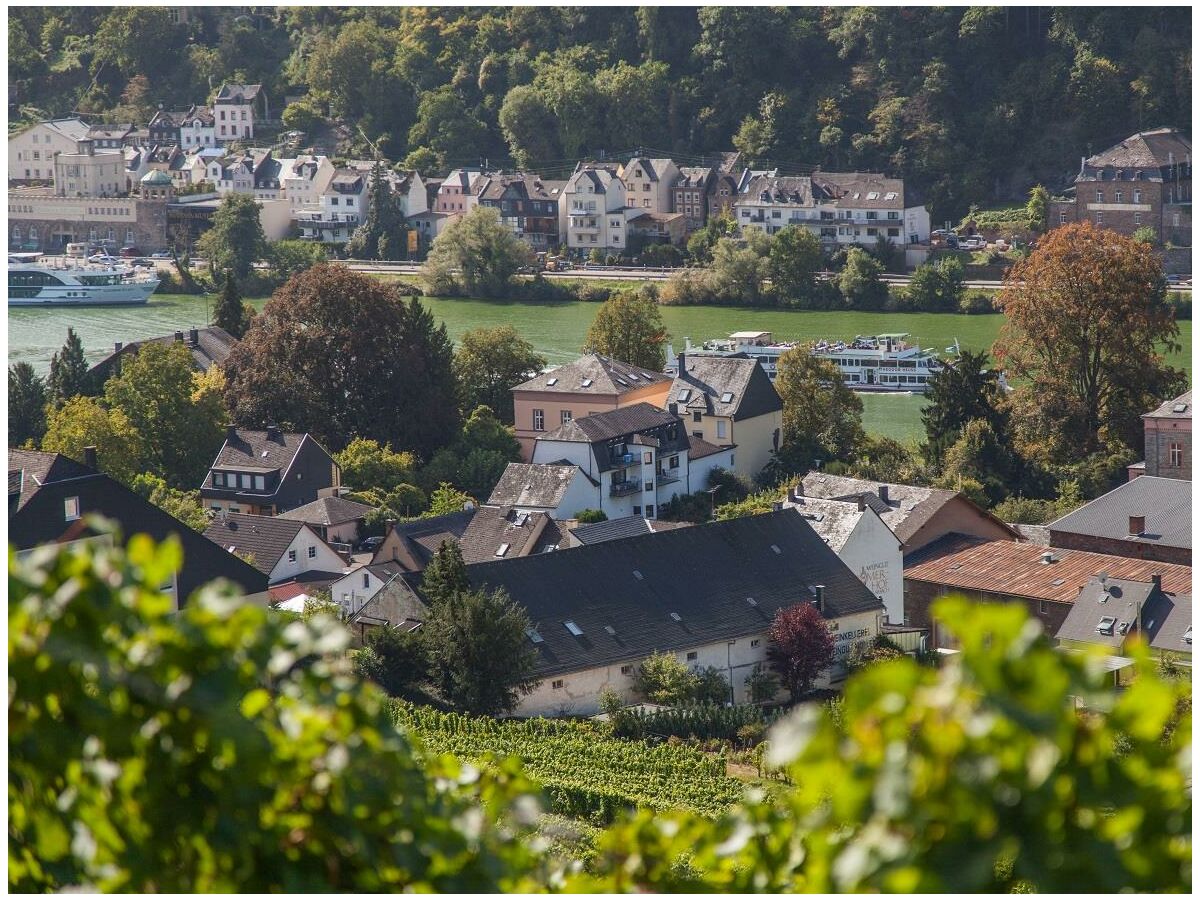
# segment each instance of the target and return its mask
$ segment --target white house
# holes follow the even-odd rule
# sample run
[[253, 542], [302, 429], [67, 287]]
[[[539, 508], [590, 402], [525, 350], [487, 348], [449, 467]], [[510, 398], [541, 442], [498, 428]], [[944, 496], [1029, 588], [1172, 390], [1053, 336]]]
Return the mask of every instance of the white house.
[[237, 140], [248, 140], [254, 137], [256, 120], [265, 119], [268, 113], [267, 97], [260, 84], [244, 85], [227, 83], [222, 85], [213, 102], [213, 112], [216, 129], [216, 139], [220, 144]]
[[66, 118], [41, 122], [8, 137], [8, 175], [10, 182], [24, 182], [35, 181], [54, 182], [54, 157], [56, 153], [77, 153], [79, 142], [87, 139], [89, 127], [77, 118]]
[[205, 529], [205, 536], [247, 561], [268, 576], [268, 584], [277, 584], [311, 572], [344, 573], [348, 564], [307, 523], [275, 517], [222, 512]]
[[672, 160], [634, 157], [618, 171], [625, 190], [625, 204], [638, 210], [639, 214], [646, 211], [661, 213], [675, 212], [672, 208], [672, 188], [681, 176], [680, 170]]
[[625, 185], [614, 168], [591, 164], [585, 166], [581, 165], [567, 182], [559, 202], [560, 234], [564, 235], [567, 248], [578, 255], [585, 255], [595, 248], [604, 251], [623, 251], [627, 245], [627, 221], [630, 213], [637, 215], [643, 211], [626, 209]]
[[335, 174], [335, 168], [326, 155], [302, 155], [295, 159], [288, 172], [283, 173], [282, 188], [291, 208], [295, 212], [320, 206], [322, 194], [326, 191]]
[[180, 137], [179, 144], [185, 151], [203, 147], [215, 147], [217, 143], [215, 122], [213, 113], [208, 107], [193, 106], [181, 120], [179, 126]]
[[870, 591], [883, 602], [887, 624], [904, 624], [903, 595], [903, 557], [900, 540], [883, 521], [879, 514], [861, 498], [856, 501], [829, 500], [803, 496], [803, 487], [791, 489], [783, 507], [798, 512]]
[[338, 603], [346, 617], [355, 615], [388, 584], [403, 573], [403, 568], [398, 563], [384, 562], [377, 564], [362, 565], [349, 570], [339, 579], [331, 584], [330, 593], [334, 602]]
[[563, 462], [558, 464], [509, 463], [487, 502], [488, 506], [510, 508], [529, 513], [544, 512], [556, 519], [572, 519], [580, 510], [595, 508], [598, 483], [575, 464]]
[[365, 218], [369, 193], [369, 179], [361, 172], [347, 168], [338, 168], [326, 188], [321, 194], [319, 204], [315, 209], [299, 211], [295, 216], [301, 238], [329, 243], [343, 243], [348, 240]]
[[92, 141], [85, 139], [79, 141], [75, 147], [66, 152], [55, 151], [51, 165], [53, 169], [55, 194], [61, 197], [117, 197], [125, 191], [126, 183], [124, 151], [120, 149], [96, 150]]
[[628, 702], [638, 702], [633, 685], [640, 663], [655, 652], [671, 653], [690, 668], [716, 668], [730, 684], [730, 700], [748, 701], [747, 677], [767, 661], [767, 631], [777, 611], [799, 604], [814, 604], [835, 637], [835, 662], [817, 685], [837, 684], [844, 676], [847, 662], [856, 650], [866, 648], [881, 630], [882, 605], [802, 518], [788, 510], [469, 566], [466, 573], [474, 586], [505, 590], [526, 611], [532, 626], [526, 634], [536, 657], [534, 674], [540, 682], [516, 709], [520, 716], [597, 713], [601, 693], [611, 689]]

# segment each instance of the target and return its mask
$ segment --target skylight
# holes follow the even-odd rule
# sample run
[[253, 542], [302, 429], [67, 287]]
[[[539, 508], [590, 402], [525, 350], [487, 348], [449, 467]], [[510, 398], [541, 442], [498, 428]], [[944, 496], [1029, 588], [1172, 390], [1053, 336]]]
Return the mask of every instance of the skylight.
[[631, 380], [637, 380], [638, 376], [639, 375], [635, 372], [629, 372], [627, 377]]
[[1106, 616], [1100, 619], [1099, 623], [1096, 627], [1096, 631], [1101, 634], [1108, 635], [1112, 635], [1117, 621], [1116, 617]]
[[872, 201], [878, 199], [879, 195], [878, 192], [873, 191], [868, 193], [867, 199]]
[[530, 628], [525, 631], [532, 643], [540, 643], [544, 640], [540, 634], [533, 628]]
[[782, 552], [780, 548], [776, 544], [771, 544], [770, 546], [773, 552], [777, 554], [781, 554]]
[[590, 378], [586, 378], [582, 380], [581, 385], [584, 388], [590, 387], [594, 381]]
[[495, 557], [501, 557], [505, 556], [508, 551], [511, 545], [507, 543], [501, 543], [495, 552]]
[[556, 378], [550, 378], [547, 382], [547, 386], [552, 386], [556, 384], [558, 379]]
[[616, 383], [621, 385], [622, 386], [628, 386], [627, 383], [620, 378], [615, 378]]
[[633, 574], [635, 578], [639, 580], [643, 580], [644, 575], [638, 570], [633, 570]]
[[261, 458], [266, 458], [268, 454], [268, 450], [264, 450], [260, 453]]
[[746, 597], [746, 601], [750, 606], [755, 607], [758, 605], [757, 601], [752, 597]]
[[678, 401], [686, 403], [690, 399], [691, 393], [691, 389], [684, 388], [680, 391], [678, 397]]
[[616, 632], [614, 627], [610, 625], [604, 626], [604, 631], [611, 636], [615, 636]]
[[886, 202], [887, 201], [891, 201], [897, 199], [898, 195], [897, 192], [891, 191], [893, 192], [887, 192], [884, 198]]
[[724, 392], [721, 396], [721, 403], [728, 403], [732, 402], [734, 396], [732, 392]]
[[579, 637], [583, 635], [583, 631], [574, 621], [568, 620], [563, 623], [565, 628], [574, 636]]
[[1178, 403], [1173, 406], [1173, 413], [1182, 413], [1186, 411], [1188, 405], [1185, 403]]
[[670, 617], [673, 621], [680, 622], [682, 621], [681, 616], [676, 612], [671, 612]]

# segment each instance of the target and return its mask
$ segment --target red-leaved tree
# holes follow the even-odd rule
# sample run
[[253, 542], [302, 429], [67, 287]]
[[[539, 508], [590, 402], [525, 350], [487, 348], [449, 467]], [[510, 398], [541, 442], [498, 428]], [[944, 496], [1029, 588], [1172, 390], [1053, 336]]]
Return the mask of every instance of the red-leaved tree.
[[774, 669], [778, 672], [794, 700], [809, 690], [816, 677], [832, 663], [834, 648], [834, 640], [822, 615], [812, 603], [801, 603], [777, 612], [768, 633], [769, 643], [768, 656]]

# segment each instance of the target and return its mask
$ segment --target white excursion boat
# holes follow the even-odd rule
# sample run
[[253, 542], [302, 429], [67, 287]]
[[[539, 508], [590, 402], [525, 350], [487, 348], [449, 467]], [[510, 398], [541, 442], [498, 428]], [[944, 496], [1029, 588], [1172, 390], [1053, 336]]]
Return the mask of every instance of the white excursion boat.
[[8, 306], [119, 305], [145, 304], [160, 282], [158, 278], [149, 273], [139, 273], [127, 266], [117, 265], [115, 260], [97, 265], [76, 265], [60, 268], [26, 262], [10, 256], [8, 278]]
[[[924, 393], [932, 376], [953, 362], [944, 362], [935, 352], [907, 342], [907, 332], [869, 336], [856, 336], [851, 342], [819, 340], [813, 346], [812, 355], [834, 362], [839, 368], [847, 385], [856, 391]], [[709, 340], [698, 346], [685, 337], [685, 354], [729, 356], [743, 354], [757, 360], [772, 380], [776, 379], [778, 359], [781, 355], [804, 342], [779, 342], [774, 340], [771, 332], [747, 332], [734, 332], [726, 339]], [[677, 356], [669, 346], [666, 372], [677, 373]], [[947, 348], [947, 353], [958, 353], [957, 341], [954, 347]]]

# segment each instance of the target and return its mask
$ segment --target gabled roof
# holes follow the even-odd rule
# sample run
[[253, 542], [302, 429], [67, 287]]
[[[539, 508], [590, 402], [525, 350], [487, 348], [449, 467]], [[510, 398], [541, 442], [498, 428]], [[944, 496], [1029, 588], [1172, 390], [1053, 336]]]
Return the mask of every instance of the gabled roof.
[[756, 204], [761, 203], [784, 203], [790, 205], [812, 206], [812, 180], [806, 176], [782, 176], [765, 174], [753, 177], [743, 190], [744, 196], [738, 198], [738, 203]]
[[513, 388], [514, 393], [519, 391], [567, 393], [577, 393], [608, 396], [619, 395], [650, 385], [670, 381], [670, 376], [639, 367], [596, 353], [585, 353], [574, 361], [557, 367]]
[[675, 183], [674, 188], [706, 189], [714, 171], [712, 167], [698, 167], [687, 166], [679, 168], [681, 179]]
[[563, 500], [573, 480], [584, 473], [574, 464], [551, 464], [509, 463], [487, 501], [487, 505], [493, 507], [508, 507], [556, 509]]
[[475, 181], [473, 188], [481, 201], [498, 201], [506, 197], [514, 195], [519, 198], [540, 201], [556, 201], [560, 192], [559, 183], [543, 181], [538, 175], [520, 174], [494, 174], [482, 176]]
[[[1192, 528], [1191, 513], [1192, 483], [1185, 480], [1141, 475], [1051, 523], [1049, 527], [1052, 537], [1056, 533], [1070, 533], [1160, 546], [1190, 549]], [[1145, 531], [1137, 535], [1129, 534], [1130, 516], [1145, 517]]]
[[711, 443], [703, 439], [689, 434], [688, 439], [689, 462], [693, 462], [729, 450], [732, 445], [723, 447]]
[[652, 182], [658, 181], [665, 176], [669, 168], [674, 166], [673, 159], [659, 158], [633, 157], [624, 168], [623, 176], [628, 177], [633, 166], [638, 165], [645, 173], [645, 177]]
[[87, 139], [89, 128], [81, 119], [74, 117], [67, 118], [55, 119], [43, 121], [30, 126], [32, 128], [41, 125], [72, 141], [78, 141]]
[[1191, 594], [1174, 595], [1157, 594], [1157, 601], [1149, 612], [1143, 616], [1143, 624], [1152, 650], [1171, 651], [1192, 654], [1192, 617]]
[[1166, 401], [1152, 411], [1144, 414], [1141, 418], [1166, 418], [1184, 420], [1192, 420], [1192, 390], [1188, 391], [1173, 399]]
[[216, 102], [231, 103], [251, 103], [256, 100], [262, 90], [261, 84], [244, 84], [224, 83], [216, 95]]
[[769, 377], [756, 360], [744, 355], [726, 357], [680, 354], [685, 369], [675, 378], [668, 396], [668, 402], [678, 403], [680, 408], [693, 408], [692, 403], [703, 401], [706, 406], [705, 412], [739, 421], [782, 410], [782, 402]]
[[527, 555], [557, 544], [560, 534], [557, 528], [552, 528], [548, 543], [544, 538], [545, 529], [554, 521], [546, 512], [521, 512], [511, 507], [484, 506], [478, 510], [458, 542], [467, 564], [487, 562], [501, 558], [509, 559]]
[[[677, 650], [764, 633], [777, 610], [814, 600], [813, 585], [823, 585], [826, 619], [883, 609], [881, 603], [797, 515], [779, 512], [603, 542], [556, 552], [469, 566], [466, 573], [475, 587], [502, 588], [525, 609], [540, 640], [530, 640], [538, 656], [536, 673], [545, 676], [644, 658], [652, 652]], [[572, 622], [580, 634], [571, 633], [564, 623]]]
[[833, 200], [838, 208], [858, 208], [865, 207], [894, 209], [899, 210], [905, 208], [905, 188], [903, 179], [891, 178], [880, 174], [855, 172], [851, 173], [816, 172], [812, 175], [813, 191], [820, 199]]
[[1087, 159], [1084, 165], [1085, 170], [1116, 168], [1129, 169], [1128, 176], [1132, 179], [1140, 168], [1150, 180], [1162, 180], [1157, 170], [1170, 165], [1172, 160], [1176, 163], [1186, 162], [1190, 155], [1190, 138], [1175, 128], [1162, 127], [1137, 133]]
[[[1139, 613], [1145, 613], [1145, 621], [1153, 620], [1151, 602], [1162, 596], [1152, 582], [1113, 578], [1106, 578], [1102, 585], [1098, 577], [1092, 577], [1082, 587], [1055, 636], [1060, 641], [1067, 640], [1099, 644], [1118, 650], [1130, 636], [1138, 630]], [[1111, 626], [1098, 630], [1105, 618], [1113, 619]]]
[[230, 552], [244, 557], [250, 553], [253, 558], [252, 565], [268, 576], [299, 533], [308, 527], [304, 522], [271, 516], [263, 516], [240, 513], [226, 513], [209, 523], [204, 535]]
[[[458, 543], [478, 510], [471, 509], [438, 516], [397, 523], [393, 530], [418, 570], [423, 569], [444, 542]], [[371, 563], [376, 564], [389, 562], [382, 554], [385, 546], [380, 546]]]
[[94, 474], [95, 470], [61, 454], [9, 448], [8, 457], [9, 491], [9, 515], [24, 506], [37, 490], [43, 485], [55, 482]]
[[276, 430], [256, 430], [237, 428], [233, 436], [228, 435], [211, 468], [263, 471], [286, 470], [295, 457], [305, 440], [314, 440], [306, 433], [293, 433]]
[[371, 506], [342, 497], [321, 497], [316, 500], [293, 509], [279, 514], [279, 518], [292, 519], [309, 524], [326, 526], [339, 524], [364, 518], [373, 509]]
[[[855, 501], [831, 500], [800, 496], [784, 502], [784, 508], [794, 510], [803, 517], [825, 542], [836, 552], [840, 552], [861, 519], [868, 512], [859, 509], [859, 504]], [[896, 542], [898, 547], [900, 543], [897, 537]]]
[[[918, 580], [956, 588], [1059, 602], [1072, 602], [1089, 578], [1105, 572], [1111, 578], [1147, 581], [1155, 574], [1162, 575], [1163, 591], [1190, 594], [1191, 567], [1182, 565], [1076, 550], [1053, 548], [1022, 542], [983, 539], [959, 534], [948, 534], [913, 553], [905, 562], [904, 580]], [[1049, 554], [1053, 562], [1043, 563], [1043, 554]]]
[[570, 534], [582, 545], [591, 545], [608, 541], [640, 536], [686, 527], [691, 527], [693, 523], [683, 522], [670, 522], [662, 520], [648, 520], [640, 516], [629, 516], [583, 525], [579, 525], [570, 530]]
[[87, 138], [94, 140], [100, 139], [113, 140], [122, 140], [129, 136], [136, 128], [131, 122], [127, 124], [106, 124], [92, 125], [87, 132]]
[[641, 431], [679, 423], [679, 416], [646, 403], [639, 403], [628, 406], [593, 414], [566, 422], [557, 429], [538, 436], [538, 440], [596, 443], [634, 434]]

